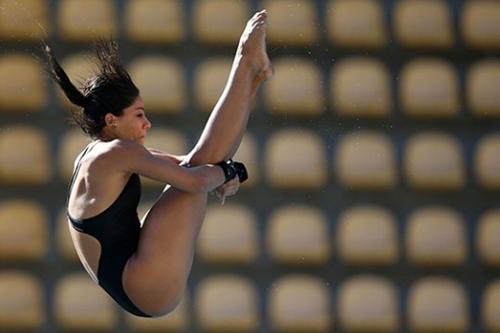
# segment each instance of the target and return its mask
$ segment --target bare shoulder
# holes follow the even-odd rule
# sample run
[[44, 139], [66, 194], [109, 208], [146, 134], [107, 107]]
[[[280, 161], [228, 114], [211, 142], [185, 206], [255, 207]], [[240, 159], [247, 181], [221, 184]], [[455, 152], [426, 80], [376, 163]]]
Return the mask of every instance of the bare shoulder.
[[134, 141], [125, 139], [117, 139], [107, 142], [102, 142], [100, 145], [99, 152], [100, 158], [107, 159], [121, 158], [126, 157], [131, 158], [147, 151], [143, 146]]
[[135, 172], [133, 166], [135, 161], [139, 159], [143, 159], [145, 155], [150, 154], [142, 145], [134, 141], [125, 139], [115, 139], [107, 142], [101, 142], [96, 152], [94, 163], [102, 167], [111, 167], [115, 170], [120, 170], [128, 172]]

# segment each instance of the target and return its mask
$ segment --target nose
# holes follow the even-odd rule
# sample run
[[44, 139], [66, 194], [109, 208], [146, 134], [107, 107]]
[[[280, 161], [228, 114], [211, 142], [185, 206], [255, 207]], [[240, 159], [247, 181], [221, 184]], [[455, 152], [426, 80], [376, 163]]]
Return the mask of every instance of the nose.
[[151, 123], [148, 118], [145, 117], [144, 127], [149, 130], [151, 127], [152, 126]]

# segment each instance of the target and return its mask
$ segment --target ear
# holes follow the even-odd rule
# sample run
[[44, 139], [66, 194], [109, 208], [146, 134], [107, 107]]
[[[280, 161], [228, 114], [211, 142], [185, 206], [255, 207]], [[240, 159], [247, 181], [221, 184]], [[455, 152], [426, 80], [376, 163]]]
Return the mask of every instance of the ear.
[[113, 114], [109, 113], [108, 112], [105, 116], [105, 121], [106, 125], [111, 127], [112, 126], [115, 124], [116, 120], [115, 121], [116, 117]]

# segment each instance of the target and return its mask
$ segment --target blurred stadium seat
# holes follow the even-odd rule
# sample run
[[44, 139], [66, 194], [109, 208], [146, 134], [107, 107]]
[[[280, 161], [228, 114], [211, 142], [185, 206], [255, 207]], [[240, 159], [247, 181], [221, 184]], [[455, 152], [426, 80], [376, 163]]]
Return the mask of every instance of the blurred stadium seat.
[[59, 35], [62, 39], [73, 42], [87, 42], [95, 40], [97, 38], [108, 38], [111, 36], [117, 36], [118, 30], [118, 14], [113, 0], [60, 0], [58, 3], [58, 9], [57, 18]]
[[128, 313], [125, 314], [125, 319], [128, 327], [135, 332], [187, 332], [188, 327], [191, 319], [189, 309], [189, 297], [186, 292], [176, 309], [167, 315], [161, 317], [149, 318], [138, 317]]
[[448, 7], [448, 2], [440, 0], [428, 0], [424, 1], [414, 0], [404, 0], [395, 2], [393, 14], [393, 28], [398, 41], [405, 47], [432, 48], [448, 48], [454, 45], [454, 38], [452, 16]]
[[327, 174], [325, 148], [319, 136], [313, 132], [308, 130], [290, 128], [277, 131], [268, 139], [264, 155], [267, 180], [272, 186], [280, 188], [323, 188], [326, 184]]
[[400, 77], [400, 99], [402, 108], [405, 114], [414, 117], [436, 118], [457, 116], [460, 109], [459, 90], [459, 82], [457, 74], [453, 66], [448, 62], [443, 60], [432, 58], [421, 58], [410, 62], [403, 68]]
[[477, 226], [476, 237], [476, 245], [477, 255], [483, 264], [494, 266], [500, 266], [500, 209], [490, 209], [480, 216]]
[[486, 331], [491, 332], [500, 332], [500, 280], [497, 279], [492, 282], [488, 284], [484, 291], [482, 296], [481, 309], [481, 317], [483, 325]]
[[260, 324], [260, 318], [258, 310], [258, 296], [256, 288], [251, 281], [246, 278], [229, 274], [227, 275], [213, 275], [198, 283], [195, 299], [195, 310], [197, 317], [198, 327], [205, 332], [254, 332]]
[[295, 265], [326, 264], [330, 257], [331, 250], [329, 237], [330, 233], [328, 223], [322, 211], [314, 207], [301, 204], [292, 204], [276, 208], [270, 215], [267, 222], [266, 241], [267, 253], [274, 262]]
[[336, 231], [336, 243], [338, 247], [338, 256], [345, 264], [364, 265], [386, 265], [395, 264], [399, 257], [397, 221], [393, 214], [385, 208], [372, 205], [361, 205], [349, 208], [339, 216]]
[[350, 278], [342, 283], [339, 288], [337, 299], [338, 315], [339, 324], [343, 331], [354, 332], [362, 331], [365, 332], [397, 332], [400, 325], [400, 313], [398, 296], [398, 292], [391, 282], [382, 277], [367, 275], [360, 275]]
[[213, 109], [222, 93], [229, 76], [232, 63], [232, 59], [225, 57], [222, 58], [219, 57], [215, 58], [211, 58], [199, 63], [195, 72], [193, 86], [196, 103], [197, 106], [200, 110], [209, 112]]
[[462, 27], [463, 38], [468, 47], [483, 49], [500, 49], [500, 4], [498, 1], [490, 0], [481, 0], [477, 1], [467, 1], [463, 3], [461, 27]]
[[27, 330], [33, 331], [39, 328], [46, 320], [46, 315], [44, 293], [43, 287], [40, 280], [28, 273], [16, 270], [1, 270], [0, 275], [0, 329], [3, 332]]
[[480, 185], [482, 187], [486, 189], [496, 190], [500, 189], [500, 153], [500, 134], [498, 133], [483, 136], [477, 145], [475, 152], [474, 167], [477, 181]]
[[393, 105], [390, 79], [389, 74], [383, 63], [370, 58], [360, 57], [349, 57], [338, 62], [333, 68], [330, 75], [331, 82], [330, 91], [330, 99], [335, 112], [342, 116], [368, 118], [377, 118], [389, 116]]
[[325, 105], [325, 101], [323, 89], [324, 85], [320, 68], [317, 64], [304, 58], [292, 57], [286, 57], [273, 61], [273, 66], [276, 73], [266, 86], [264, 91], [266, 102], [270, 111], [274, 114], [314, 116], [318, 115], [324, 111]]
[[47, 89], [44, 75], [44, 71], [41, 65], [29, 53], [12, 53], [8, 54], [0, 54], [0, 77], [9, 79], [0, 80], [0, 112], [5, 111], [25, 112], [29, 111], [34, 112], [40, 112], [46, 106], [48, 99]]
[[42, 38], [46, 38], [50, 33], [52, 29], [51, 23], [49, 20], [49, 8], [47, 0], [0, 0], [0, 40], [32, 41], [36, 41]]
[[125, 6], [124, 18], [127, 35], [130, 40], [143, 43], [174, 43], [182, 41], [186, 35], [185, 18], [183, 7], [183, 2], [180, 0], [128, 0]]
[[460, 144], [454, 136], [440, 132], [426, 132], [414, 135], [407, 141], [404, 157], [404, 167], [407, 184], [411, 187], [418, 190], [457, 190], [463, 187], [466, 181], [465, 169], [463, 152]]
[[233, 45], [235, 50], [240, 37], [244, 29], [246, 23], [249, 18], [250, 13], [247, 1], [219, 0], [198, 0], [193, 3], [192, 8], [192, 16], [193, 32], [195, 36], [200, 42], [218, 45]]
[[110, 331], [117, 325], [118, 319], [116, 306], [112, 299], [95, 283], [91, 279], [86, 273], [71, 273], [62, 277], [55, 287], [54, 296], [54, 313], [57, 325], [61, 329], [76, 331]]
[[0, 132], [0, 183], [27, 185], [39, 185], [49, 183], [52, 173], [52, 159], [48, 139], [45, 133], [39, 127], [20, 125], [13, 125], [4, 131]]
[[409, 216], [405, 232], [407, 257], [410, 262], [417, 265], [438, 266], [457, 266], [463, 264], [467, 258], [468, 254], [468, 248], [464, 218], [455, 210], [451, 208], [438, 206], [426, 206], [416, 210]]
[[318, 42], [320, 37], [317, 23], [318, 19], [314, 3], [308, 0], [262, 0], [260, 7], [268, 10], [269, 23], [267, 33], [267, 41], [272, 45], [301, 46], [299, 47], [310, 46]]
[[468, 332], [470, 323], [469, 314], [469, 302], [466, 292], [461, 284], [447, 277], [429, 276], [420, 279], [410, 287], [407, 303], [407, 314], [409, 327], [411, 331], [424, 332], [448, 332], [452, 333], [464, 332]]
[[227, 203], [222, 207], [218, 204], [211, 205], [207, 210], [205, 219], [197, 241], [198, 257], [205, 261], [214, 264], [220, 263], [231, 264], [249, 264], [255, 261], [259, 254], [259, 239], [256, 218], [252, 210], [247, 207], [237, 204], [231, 204]]
[[184, 69], [177, 59], [162, 56], [149, 55], [136, 58], [129, 64], [128, 69], [132, 78], [139, 89], [145, 105], [145, 109], [150, 112], [160, 112], [177, 113], [182, 112], [187, 103], [186, 88], [186, 81]]
[[327, 34], [330, 41], [338, 46], [348, 48], [378, 48], [383, 46], [387, 43], [386, 22], [384, 16], [383, 3], [375, 0], [330, 0], [328, 4], [326, 16]]
[[14, 200], [0, 201], [0, 261], [18, 262], [27, 261], [35, 261], [43, 259], [49, 248], [49, 244], [48, 240], [49, 236], [47, 214], [44, 208], [38, 203], [22, 199]]
[[330, 291], [326, 283], [320, 279], [312, 276], [297, 274], [289, 274], [279, 279], [273, 283], [268, 295], [268, 313], [270, 329], [274, 332], [314, 333], [327, 332], [331, 332], [332, 322], [331, 310]]
[[468, 72], [467, 79], [466, 90], [468, 106], [471, 112], [480, 117], [500, 117], [500, 95], [498, 92], [498, 86], [500, 86], [500, 61], [497, 59], [490, 59], [486, 60], [482, 60], [471, 64]]
[[351, 189], [360, 189], [383, 190], [393, 188], [398, 182], [398, 177], [396, 163], [395, 149], [389, 138], [384, 134], [372, 131], [357, 131], [344, 135], [338, 142], [334, 160], [336, 173], [340, 184], [346, 188]]

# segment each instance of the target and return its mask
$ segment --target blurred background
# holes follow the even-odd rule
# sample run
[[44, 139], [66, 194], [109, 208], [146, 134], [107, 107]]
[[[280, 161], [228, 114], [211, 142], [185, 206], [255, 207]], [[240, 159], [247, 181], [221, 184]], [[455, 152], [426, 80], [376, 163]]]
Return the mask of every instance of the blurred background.
[[[0, 332], [7, 332], [394, 332], [500, 332], [500, 0], [12, 0], [0, 0]], [[78, 128], [68, 124], [70, 106], [46, 75], [40, 39], [46, 39], [75, 83], [83, 81], [92, 72], [93, 40], [99, 36], [118, 40], [121, 58], [141, 91], [153, 127], [146, 145], [174, 153], [186, 153], [197, 139], [210, 112], [222, 90], [240, 34], [250, 14], [263, 7], [269, 10], [268, 49], [277, 73], [260, 89], [246, 135], [236, 157], [247, 164], [251, 179], [222, 207], [212, 196], [198, 244], [188, 290], [179, 308], [166, 318], [143, 320], [126, 315], [88, 276], [75, 256], [64, 219], [66, 191], [75, 156], [88, 141]], [[162, 185], [144, 180], [140, 213], [144, 213], [161, 191]]]

